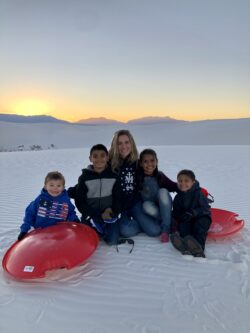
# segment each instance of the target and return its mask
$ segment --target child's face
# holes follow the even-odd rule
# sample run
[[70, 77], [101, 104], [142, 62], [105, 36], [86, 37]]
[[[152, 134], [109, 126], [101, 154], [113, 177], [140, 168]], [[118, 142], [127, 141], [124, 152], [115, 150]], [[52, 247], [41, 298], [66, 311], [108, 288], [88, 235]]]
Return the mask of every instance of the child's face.
[[180, 191], [184, 192], [188, 191], [192, 187], [195, 182], [196, 181], [194, 181], [189, 177], [185, 175], [180, 175], [177, 179], [177, 184]]
[[44, 187], [48, 192], [51, 196], [55, 197], [61, 194], [64, 189], [63, 181], [61, 180], [49, 180], [45, 185]]
[[157, 160], [154, 155], [148, 154], [144, 154], [146, 155], [143, 155], [141, 163], [141, 167], [143, 168], [145, 176], [146, 175], [152, 175], [157, 166]]
[[91, 163], [93, 164], [94, 171], [99, 172], [101, 172], [106, 168], [108, 160], [108, 156], [106, 152], [102, 150], [94, 150], [90, 156], [89, 158]]
[[132, 147], [131, 143], [128, 136], [126, 135], [120, 135], [118, 138], [118, 151], [121, 158], [124, 159], [131, 153]]

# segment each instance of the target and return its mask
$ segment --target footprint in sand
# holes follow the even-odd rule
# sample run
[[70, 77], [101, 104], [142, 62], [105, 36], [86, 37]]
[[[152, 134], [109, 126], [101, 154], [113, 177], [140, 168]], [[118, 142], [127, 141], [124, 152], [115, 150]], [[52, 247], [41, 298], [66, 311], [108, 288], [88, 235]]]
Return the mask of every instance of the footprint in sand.
[[13, 302], [15, 298], [14, 295], [10, 294], [2, 294], [4, 295], [0, 295], [0, 306], [4, 306]]
[[241, 246], [240, 248], [236, 248], [229, 251], [227, 255], [227, 259], [233, 262], [234, 263], [246, 262], [250, 262], [250, 256], [249, 247]]
[[227, 256], [226, 256], [228, 260], [232, 262], [233, 263], [240, 263], [242, 262], [241, 258], [241, 254], [234, 251], [229, 251], [231, 252], [228, 252]]
[[43, 316], [45, 311], [44, 308], [40, 305], [36, 305], [32, 306], [31, 312], [30, 310], [26, 317], [26, 321], [30, 324], [35, 324], [39, 323]]
[[50, 298], [49, 298], [45, 300], [43, 299], [39, 299], [31, 304], [28, 308], [29, 308], [29, 311], [26, 313], [25, 318], [27, 323], [31, 325], [34, 325], [38, 323], [42, 320], [45, 313], [48, 309], [50, 306], [54, 304], [54, 299]]
[[232, 250], [231, 252], [230, 250], [226, 256], [226, 257], [231, 264], [231, 268], [240, 272], [243, 274], [244, 274], [248, 271], [249, 261], [249, 256], [243, 251], [236, 251]]
[[248, 280], [244, 280], [241, 287], [241, 294], [247, 299], [249, 298], [250, 292], [250, 288]]

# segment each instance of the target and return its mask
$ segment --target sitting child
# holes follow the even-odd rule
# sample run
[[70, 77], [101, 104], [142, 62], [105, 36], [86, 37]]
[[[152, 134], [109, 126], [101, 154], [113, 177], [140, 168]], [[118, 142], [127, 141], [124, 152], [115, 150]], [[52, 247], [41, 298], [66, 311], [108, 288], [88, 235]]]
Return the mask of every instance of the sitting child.
[[57, 222], [67, 221], [71, 221], [80, 222], [76, 214], [74, 205], [70, 201], [70, 199], [65, 189], [65, 179], [63, 175], [57, 171], [53, 171], [48, 173], [45, 179], [43, 188], [40, 195], [33, 201], [27, 206], [25, 213], [24, 221], [20, 228], [21, 230], [17, 240], [22, 240], [31, 227], [36, 228], [42, 228], [57, 224]]
[[211, 224], [211, 212], [207, 197], [202, 192], [198, 182], [195, 178], [193, 171], [189, 170], [181, 170], [177, 176], [177, 180], [179, 191], [175, 197], [173, 203], [173, 218], [178, 220], [178, 226], [179, 234], [177, 233], [171, 234], [170, 238], [173, 246], [183, 254], [190, 254], [196, 257], [205, 257], [204, 251], [207, 233]]
[[161, 242], [168, 242], [171, 224], [172, 199], [169, 193], [178, 191], [177, 183], [171, 180], [162, 172], [158, 170], [158, 160], [156, 152], [151, 149], [145, 149], [140, 154], [139, 165], [137, 177], [138, 184], [141, 200], [137, 205], [135, 210], [138, 215], [137, 218], [140, 224], [141, 229], [149, 236], [160, 235]]
[[108, 164], [108, 151], [106, 147], [100, 143], [91, 147], [89, 159], [92, 165], [82, 170], [82, 175], [79, 177], [77, 185], [68, 189], [69, 196], [75, 199], [75, 203], [77, 208], [82, 215], [82, 223], [86, 224], [94, 228], [101, 237], [110, 245], [117, 244], [119, 237], [119, 226], [116, 222], [120, 213], [121, 202], [120, 201], [120, 188], [117, 179], [117, 175], [113, 172]]

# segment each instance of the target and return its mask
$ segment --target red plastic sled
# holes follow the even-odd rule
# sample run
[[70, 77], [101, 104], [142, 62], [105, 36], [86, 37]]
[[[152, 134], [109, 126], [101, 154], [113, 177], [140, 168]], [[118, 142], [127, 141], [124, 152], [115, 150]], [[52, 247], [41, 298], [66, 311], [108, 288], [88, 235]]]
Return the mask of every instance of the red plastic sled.
[[42, 229], [36, 229], [31, 232], [20, 242], [16, 241], [6, 252], [2, 261], [3, 269], [12, 276], [17, 279], [28, 279], [41, 278], [45, 276], [46, 271], [62, 268], [66, 268], [69, 269], [82, 263], [90, 257], [96, 249], [99, 241], [96, 232], [89, 227], [83, 224], [68, 222], [62, 222], [56, 225]]
[[239, 215], [236, 213], [230, 211], [214, 208], [211, 209], [212, 217], [212, 223], [210, 228], [208, 232], [208, 237], [211, 238], [215, 238], [226, 237], [235, 233], [239, 231], [244, 227], [245, 221], [241, 219], [236, 219]]

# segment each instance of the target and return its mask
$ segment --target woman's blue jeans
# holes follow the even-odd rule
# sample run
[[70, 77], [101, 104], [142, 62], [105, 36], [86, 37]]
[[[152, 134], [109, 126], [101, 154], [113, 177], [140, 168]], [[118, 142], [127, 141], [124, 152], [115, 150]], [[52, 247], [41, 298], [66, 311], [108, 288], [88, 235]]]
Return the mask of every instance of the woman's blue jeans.
[[133, 207], [129, 213], [123, 213], [119, 221], [120, 237], [132, 237], [136, 235], [140, 232], [144, 232], [151, 237], [155, 237], [159, 236], [163, 232], [170, 232], [171, 221], [172, 199], [168, 191], [165, 188], [159, 189], [157, 196], [158, 203], [149, 200], [143, 201], [145, 202], [140, 201]]
[[158, 221], [161, 225], [161, 232], [170, 232], [171, 221], [172, 199], [167, 189], [163, 188], [162, 188], [158, 190], [157, 198], [157, 202], [152, 201], [148, 200], [143, 202], [142, 204], [143, 210], [147, 215]]
[[140, 227], [141, 231], [145, 232], [149, 236], [154, 237], [158, 236], [163, 232], [170, 232], [171, 221], [172, 199], [169, 193], [165, 188], [160, 188], [157, 194], [157, 200], [158, 202], [147, 200], [143, 202], [141, 201], [139, 202], [133, 207], [132, 212], [133, 216], [138, 223]]
[[140, 226], [138, 222], [133, 216], [132, 211], [130, 212], [123, 212], [121, 217], [119, 220], [119, 226], [120, 236], [125, 238], [132, 237], [138, 234], [141, 230]]

